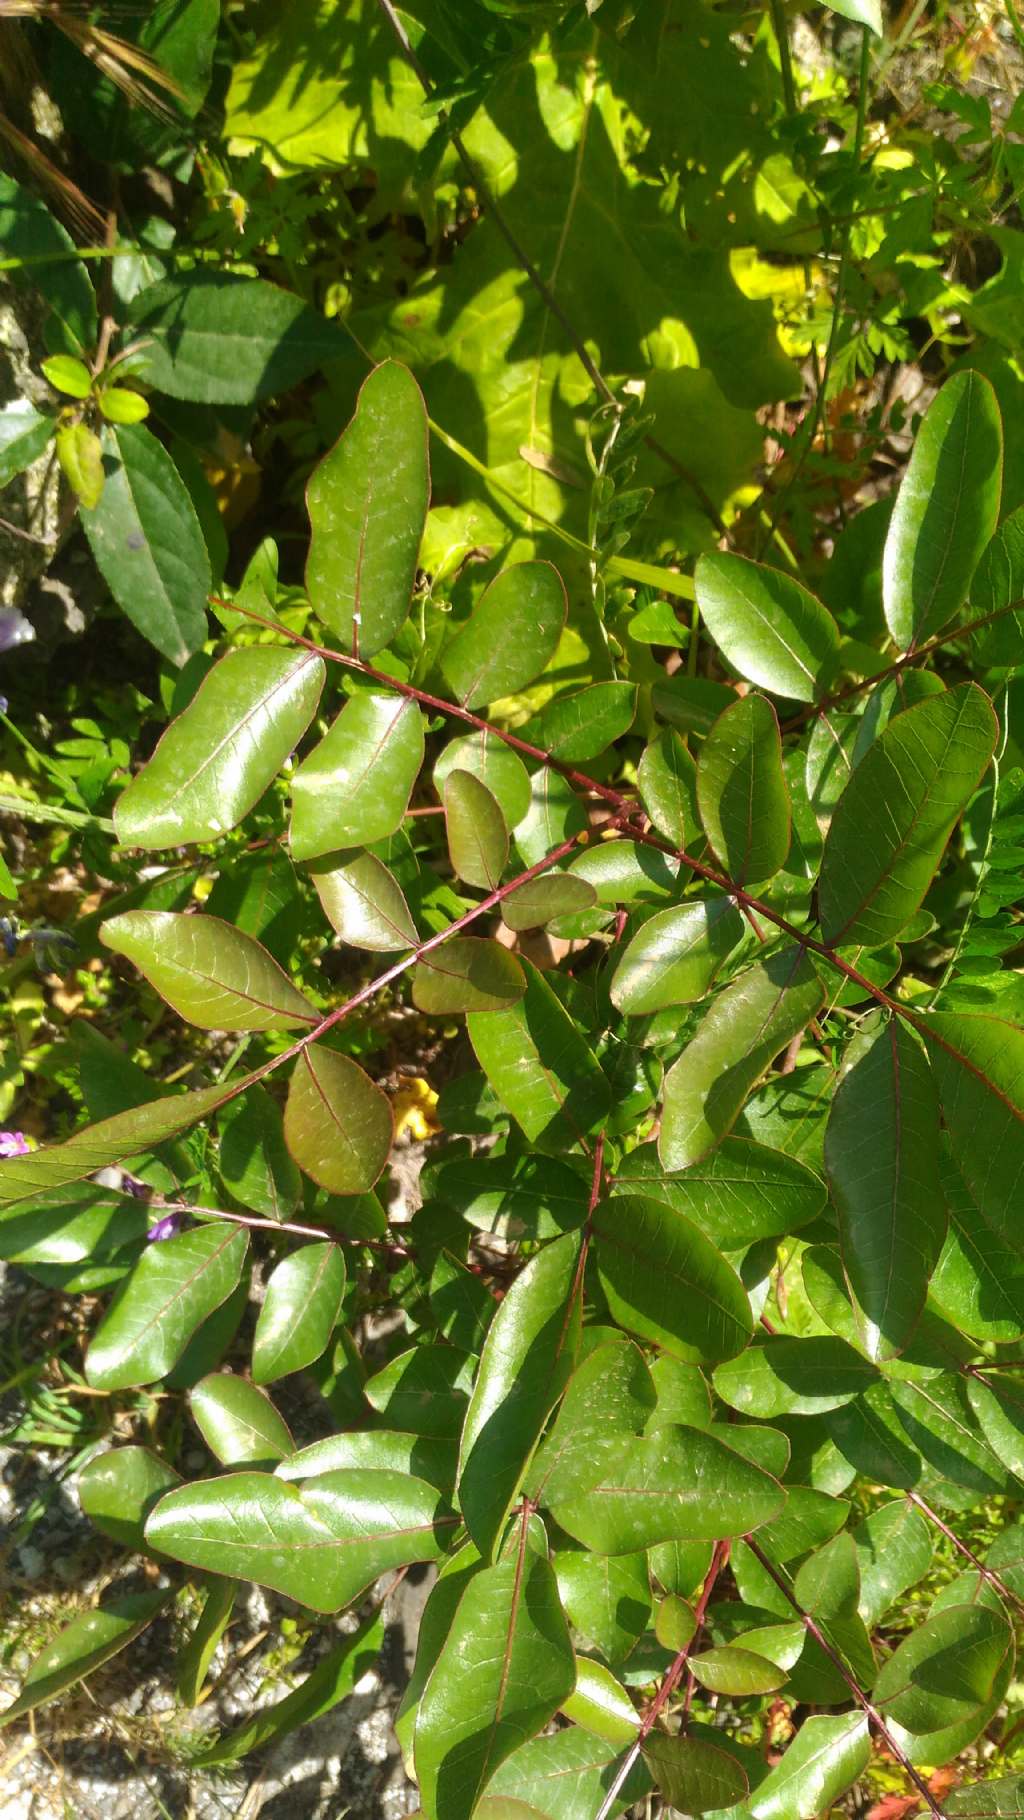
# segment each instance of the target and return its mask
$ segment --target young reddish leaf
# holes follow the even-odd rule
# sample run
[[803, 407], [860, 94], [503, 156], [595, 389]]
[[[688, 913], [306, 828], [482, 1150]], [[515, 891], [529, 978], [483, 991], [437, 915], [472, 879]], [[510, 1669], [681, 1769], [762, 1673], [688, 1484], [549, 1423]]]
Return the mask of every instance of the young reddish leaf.
[[306, 1046], [296, 1060], [289, 1087], [284, 1120], [285, 1138], [294, 1160], [307, 1175], [334, 1194], [353, 1195], [370, 1191], [385, 1166], [392, 1142], [393, 1116], [388, 1098], [350, 1058], [320, 1044]]
[[455, 874], [472, 886], [491, 892], [497, 888], [508, 858], [509, 836], [502, 811], [487, 786], [470, 773], [456, 769], [450, 772], [444, 783], [444, 803], [449, 853]]

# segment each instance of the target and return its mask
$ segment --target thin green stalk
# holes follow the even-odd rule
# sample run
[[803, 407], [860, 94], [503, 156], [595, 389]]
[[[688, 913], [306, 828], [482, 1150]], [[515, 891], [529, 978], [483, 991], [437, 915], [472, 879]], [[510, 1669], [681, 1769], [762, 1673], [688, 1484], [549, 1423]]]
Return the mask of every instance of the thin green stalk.
[[41, 803], [32, 799], [0, 794], [0, 813], [15, 814], [27, 821], [45, 825], [56, 825], [74, 828], [94, 827], [110, 835], [116, 834], [113, 820], [86, 812], [67, 809]]
[[790, 116], [797, 114], [798, 108], [788, 31], [782, 0], [770, 0], [770, 6], [773, 28], [779, 52], [780, 70], [785, 104], [787, 112]]

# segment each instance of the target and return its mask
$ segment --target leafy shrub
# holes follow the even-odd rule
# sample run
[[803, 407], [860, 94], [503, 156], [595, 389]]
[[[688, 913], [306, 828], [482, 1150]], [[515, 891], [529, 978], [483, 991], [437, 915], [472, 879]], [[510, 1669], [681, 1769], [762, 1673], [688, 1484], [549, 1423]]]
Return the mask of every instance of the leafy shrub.
[[[95, 560], [132, 623], [172, 665], [162, 736], [106, 770], [78, 818], [102, 833], [105, 790], [120, 853], [161, 863], [102, 907], [98, 950], [149, 1006], [157, 995], [210, 1043], [180, 1038], [197, 1085], [176, 1092], [95, 1032], [81, 1038], [85, 1124], [0, 1164], [0, 1255], [70, 1294], [113, 1290], [89, 1335], [85, 1379], [113, 1402], [159, 1386], [188, 1409], [218, 1471], [182, 1480], [177, 1425], [98, 1454], [79, 1476], [83, 1507], [102, 1531], [163, 1570], [159, 1589], [108, 1600], [39, 1655], [6, 1719], [49, 1700], [132, 1641], [192, 1575], [204, 1602], [178, 1673], [182, 1699], [196, 1700], [242, 1581], [360, 1624], [279, 1707], [203, 1747], [206, 1763], [227, 1762], [345, 1697], [380, 1641], [385, 1576], [437, 1566], [397, 1730], [430, 1820], [605, 1820], [656, 1789], [667, 1808], [800, 1820], [840, 1801], [880, 1750], [933, 1812], [1017, 1812], [1016, 1779], [937, 1799], [925, 1774], [975, 1748], [1008, 1696], [1024, 1582], [1024, 1530], [1012, 1518], [1024, 1467], [1024, 1407], [1014, 1386], [1024, 1328], [1024, 1262], [1016, 1215], [1024, 1162], [1024, 1040], [1015, 956], [1022, 764], [1011, 713], [1022, 646], [1021, 513], [999, 399], [1014, 373], [959, 361], [923, 417], [893, 503], [851, 517], [826, 568], [805, 534], [842, 468], [822, 431], [832, 399], [873, 351], [843, 301], [872, 280], [871, 255], [846, 228], [821, 385], [776, 495], [744, 515], [754, 411], [800, 384], [769, 306], [741, 293], [724, 242], [771, 244], [779, 208], [809, 261], [849, 184], [867, 221], [902, 219], [906, 164], [862, 173], [872, 13], [856, 5], [862, 92], [841, 110], [855, 153], [824, 155], [762, 31], [741, 51], [720, 14], [673, 6], [663, 65], [648, 58], [653, 11], [603, 4], [590, 24], [575, 9], [494, 7], [475, 62], [455, 9], [441, 8], [406, 65], [386, 15], [357, 47], [371, 113], [325, 124], [315, 79], [295, 97], [291, 16], [236, 62], [226, 103], [231, 143], [266, 140], [311, 170], [332, 153], [374, 164], [376, 220], [421, 178], [435, 232], [465, 162], [483, 215], [459, 250], [386, 300], [352, 297], [344, 329], [298, 292], [202, 257], [123, 298], [123, 387], [81, 262], [55, 263], [46, 377], [74, 402], [54, 422], [21, 406], [11, 474], [54, 433]], [[351, 346], [371, 355], [347, 425], [310, 473], [304, 589], [264, 541], [237, 586], [213, 586], [201, 475], [181, 474], [144, 412], [197, 426], [295, 388], [328, 361], [330, 405], [351, 389]], [[382, 1007], [417, 1055], [441, 1033], [446, 1061], [416, 1213], [389, 1224], [386, 1189], [399, 1078]], [[273, 1387], [311, 1372], [337, 1432], [297, 1448]], [[46, 208], [10, 181], [16, 257], [71, 245]], [[995, 1500], [1007, 1518], [983, 1560], [958, 1530]], [[958, 140], [933, 180], [935, 209], [965, 182]], [[434, 113], [395, 99], [423, 60]], [[674, 78], [700, 91], [706, 116], [680, 123]], [[897, 269], [921, 227], [912, 212], [885, 256]], [[243, 1327], [253, 1262], [266, 1276], [254, 1327]], [[391, 1334], [363, 1355], [365, 1316], [385, 1312]], [[342, 957], [341, 985], [320, 964], [328, 926]], [[934, 1593], [937, 1538], [960, 1570]], [[923, 1585], [928, 1608], [908, 1631], [901, 1605]], [[691, 168], [693, 132], [716, 167]]]

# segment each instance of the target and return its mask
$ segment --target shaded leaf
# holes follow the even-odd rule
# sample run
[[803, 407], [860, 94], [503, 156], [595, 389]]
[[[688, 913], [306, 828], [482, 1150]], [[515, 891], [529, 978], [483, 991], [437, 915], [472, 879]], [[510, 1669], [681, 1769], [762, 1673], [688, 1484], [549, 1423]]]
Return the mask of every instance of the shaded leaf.
[[932, 1732], [965, 1720], [985, 1704], [1012, 1645], [1012, 1634], [1004, 1613], [979, 1605], [955, 1605], [931, 1615], [905, 1639], [883, 1665], [872, 1694], [883, 1715], [915, 1734]]
[[454, 1439], [375, 1428], [343, 1432], [312, 1443], [282, 1460], [275, 1470], [278, 1476], [286, 1480], [301, 1480], [319, 1476], [323, 1473], [351, 1467], [410, 1474], [449, 1494], [454, 1487], [457, 1463], [457, 1448]]
[[285, 391], [347, 349], [347, 338], [339, 325], [329, 321], [296, 296], [262, 279], [202, 268], [147, 286], [132, 302], [129, 325], [134, 335], [146, 337], [146, 381], [171, 397], [209, 404], [246, 404]]
[[86, 1356], [86, 1378], [98, 1389], [113, 1390], [155, 1382], [172, 1369], [198, 1326], [231, 1295], [239, 1281], [248, 1249], [248, 1233], [222, 1222], [206, 1225], [149, 1247], [120, 1287], [93, 1337]]
[[617, 1008], [630, 1015], [645, 1015], [670, 1005], [697, 1002], [704, 996], [725, 960], [741, 940], [745, 929], [742, 918], [731, 898], [719, 895], [693, 901], [657, 913], [644, 922], [615, 962], [608, 993]]
[[122, 845], [158, 848], [210, 840], [236, 826], [257, 803], [308, 726], [315, 711], [324, 680], [324, 661], [308, 652], [262, 646], [231, 651], [209, 671], [187, 709], [170, 724], [149, 761], [123, 792], [113, 810], [117, 836]]
[[474, 1376], [475, 1360], [453, 1346], [425, 1345], [405, 1351], [367, 1380], [363, 1390], [368, 1402], [392, 1427], [426, 1436], [457, 1437], [462, 1429]]
[[205, 1596], [202, 1610], [187, 1643], [178, 1656], [176, 1678], [176, 1693], [185, 1706], [196, 1706], [217, 1647], [230, 1620], [238, 1590], [236, 1583], [219, 1579], [212, 1582]]
[[748, 1417], [766, 1419], [785, 1414], [813, 1414], [835, 1409], [878, 1380], [875, 1368], [842, 1340], [828, 1336], [804, 1338], [781, 1336], [760, 1340], [739, 1356], [719, 1366], [714, 1373], [714, 1388], [726, 1403]]
[[135, 1639], [148, 1625], [170, 1598], [170, 1589], [128, 1595], [86, 1612], [73, 1620], [31, 1663], [19, 1696], [0, 1715], [1, 1726], [45, 1703], [86, 1677]]
[[408, 369], [391, 360], [375, 368], [360, 389], [354, 416], [331, 451], [317, 464], [306, 490], [312, 532], [306, 571], [307, 591], [316, 613], [339, 637], [343, 649], [367, 660], [389, 644], [401, 627], [408, 612], [430, 493], [428, 426], [422, 394]]
[[741, 1351], [752, 1335], [752, 1320], [747, 1296], [737, 1275], [700, 1230], [683, 1215], [659, 1200], [634, 1194], [618, 1194], [598, 1203], [593, 1218], [597, 1273], [612, 1313], [618, 1323], [687, 1362], [715, 1362]]
[[742, 1805], [749, 1791], [749, 1782], [743, 1767], [733, 1755], [702, 1739], [682, 1734], [672, 1736], [653, 1730], [644, 1742], [643, 1755], [661, 1792], [672, 1807], [687, 1815], [699, 1815], [709, 1811]]
[[164, 1492], [180, 1482], [180, 1476], [174, 1468], [147, 1447], [131, 1445], [111, 1448], [90, 1460], [78, 1474], [77, 1487], [82, 1509], [99, 1530], [132, 1551], [145, 1551], [144, 1526], [149, 1511]]
[[1018, 1213], [1020, 1185], [1024, 1164], [1024, 1035], [1019, 1026], [995, 1017], [932, 1012], [916, 1026], [924, 1039], [935, 1076], [953, 1157], [985, 1221], [1014, 1244], [1019, 1234]]
[[384, 1617], [380, 1611], [369, 1613], [352, 1633], [344, 1636], [288, 1695], [265, 1706], [233, 1730], [205, 1745], [193, 1760], [200, 1768], [233, 1763], [326, 1713], [352, 1694], [357, 1683], [378, 1664], [384, 1642]]
[[516, 1119], [531, 1143], [546, 1151], [566, 1151], [599, 1126], [610, 1109], [611, 1094], [605, 1076], [577, 1026], [542, 975], [526, 960], [521, 962], [526, 978], [526, 993], [514, 1007], [505, 1010], [470, 1014], [467, 1020], [469, 1036], [478, 1059], [500, 1099]]
[[[504, 1763], [493, 1779], [491, 1789], [534, 1803], [551, 1820], [593, 1820], [611, 1790], [621, 1753], [608, 1743], [577, 1725], [523, 1743]], [[613, 1801], [608, 1814], [616, 1816], [646, 1793], [651, 1781], [642, 1762], [636, 1764]]]
[[531, 880], [508, 894], [501, 903], [501, 915], [507, 927], [517, 932], [540, 927], [559, 917], [577, 915], [594, 907], [597, 901], [595, 889], [586, 880], [571, 873], [554, 870]]
[[728, 1137], [705, 1159], [680, 1172], [665, 1171], [653, 1144], [640, 1146], [624, 1158], [616, 1180], [629, 1192], [635, 1186], [663, 1201], [700, 1228], [719, 1249], [735, 1250], [763, 1239], [797, 1231], [823, 1211], [827, 1197], [826, 1185], [803, 1162], [745, 1138]]
[[218, 1161], [221, 1179], [236, 1201], [256, 1214], [277, 1220], [286, 1219], [297, 1207], [302, 1191], [301, 1176], [286, 1147], [280, 1108], [263, 1087], [256, 1084], [224, 1109], [218, 1122], [220, 1139]]
[[267, 1281], [265, 1298], [259, 1312], [253, 1341], [252, 1362], [254, 1383], [265, 1384], [310, 1365], [324, 1353], [339, 1318], [346, 1281], [346, 1270], [342, 1247], [330, 1241], [304, 1245], [276, 1264]]
[[0, 406], [0, 487], [6, 486], [9, 481], [28, 467], [43, 453], [56, 432], [56, 420], [39, 413], [26, 399], [16, 398]]
[[698, 836], [698, 816], [696, 790], [696, 765], [681, 736], [671, 728], [666, 728], [644, 750], [637, 769], [637, 783], [641, 800], [654, 828], [677, 847], [682, 848]]
[[815, 1815], [827, 1810], [865, 1770], [872, 1754], [866, 1716], [857, 1712], [834, 1716], [818, 1715], [805, 1719], [786, 1752], [748, 1799], [747, 1807], [756, 1820], [793, 1820], [793, 1815]]
[[413, 973], [412, 996], [415, 1006], [429, 1016], [443, 1016], [463, 1012], [488, 1012], [510, 1007], [522, 999], [526, 986], [523, 970], [516, 957], [496, 941], [475, 937], [454, 937], [417, 963]]
[[640, 1351], [625, 1335], [618, 1334], [593, 1348], [575, 1370], [568, 1382], [555, 1422], [539, 1448], [525, 1483], [531, 1497], [549, 1504], [574, 1495], [599, 1477], [606, 1452], [617, 1458], [620, 1437], [641, 1435], [655, 1407], [655, 1392], [650, 1373]]
[[518, 736], [562, 763], [578, 764], [596, 757], [629, 731], [636, 713], [637, 685], [623, 682], [597, 682], [569, 695], [562, 695], [549, 702], [541, 712], [518, 729]]
[[924, 1517], [905, 1500], [898, 1500], [872, 1511], [851, 1533], [858, 1557], [860, 1577], [859, 1611], [866, 1624], [872, 1628], [903, 1593], [920, 1582], [928, 1571], [933, 1555], [932, 1531]]
[[301, 1169], [333, 1194], [351, 1195], [369, 1192], [386, 1164], [393, 1136], [393, 1116], [388, 1098], [350, 1058], [317, 1043], [304, 1048], [294, 1064], [284, 1116], [284, 1133], [289, 1150]]

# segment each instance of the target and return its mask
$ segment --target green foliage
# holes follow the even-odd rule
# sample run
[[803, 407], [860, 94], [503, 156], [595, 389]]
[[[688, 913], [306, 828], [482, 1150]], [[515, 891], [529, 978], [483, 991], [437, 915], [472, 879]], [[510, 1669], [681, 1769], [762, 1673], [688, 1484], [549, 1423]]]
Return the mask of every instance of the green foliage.
[[[243, 1581], [355, 1625], [284, 1698], [192, 1752], [198, 1764], [230, 1765], [349, 1697], [381, 1640], [392, 1575], [436, 1568], [396, 1729], [427, 1820], [607, 1820], [627, 1808], [797, 1820], [834, 1810], [861, 1780], [917, 1798], [919, 1766], [1012, 1767], [1015, 1641], [1024, 1588], [1015, 1518], [1024, 1480], [1023, 1040], [1018, 931], [1024, 764], [1018, 730], [1024, 557], [1016, 228], [995, 230], [1004, 271], [970, 288], [951, 254], [1013, 208], [1024, 178], [1017, 120], [946, 84], [928, 96], [952, 136], [907, 117], [872, 132], [875, 79], [899, 52], [876, 5], [838, 4], [815, 21], [830, 55], [805, 81], [775, 5], [762, 17], [689, 0], [406, 7], [310, 0], [262, 18], [192, 0], [138, 35], [175, 85], [159, 123], [93, 84], [117, 195], [138, 167], [189, 186], [190, 212], [132, 225], [88, 258], [25, 178], [0, 178], [0, 239], [18, 300], [40, 299], [38, 387], [0, 411], [0, 485], [50, 460], [113, 604], [131, 668], [102, 704], [78, 698], [44, 751], [3, 711], [21, 807], [47, 830], [37, 877], [0, 880], [31, 895], [59, 863], [92, 875], [98, 907], [78, 923], [86, 1006], [77, 1037], [29, 1041], [20, 941], [65, 964], [67, 931], [2, 924], [19, 1044], [0, 1096], [41, 1084], [46, 1142], [0, 1161], [0, 1257], [82, 1304], [83, 1392], [102, 1402], [108, 1440], [77, 1472], [81, 1507], [105, 1538], [166, 1573], [165, 1591], [109, 1599], [47, 1644], [3, 1718], [15, 1719], [99, 1670], [187, 1585], [195, 1620], [175, 1668], [181, 1702], [198, 1705]], [[919, 422], [855, 389], [901, 359], [916, 335], [942, 378]], [[1018, 1815], [1017, 1778], [996, 1776], [951, 1798], [949, 1813]], [[911, 430], [894, 500], [853, 507], [871, 463]], [[802, 362], [816, 383], [802, 421], [773, 418], [778, 467], [764, 460], [763, 413], [802, 398]], [[83, 116], [57, 52], [43, 61], [73, 133]], [[423, 1193], [395, 1209], [409, 1130]], [[296, 1373], [319, 1409], [304, 1436]]]

